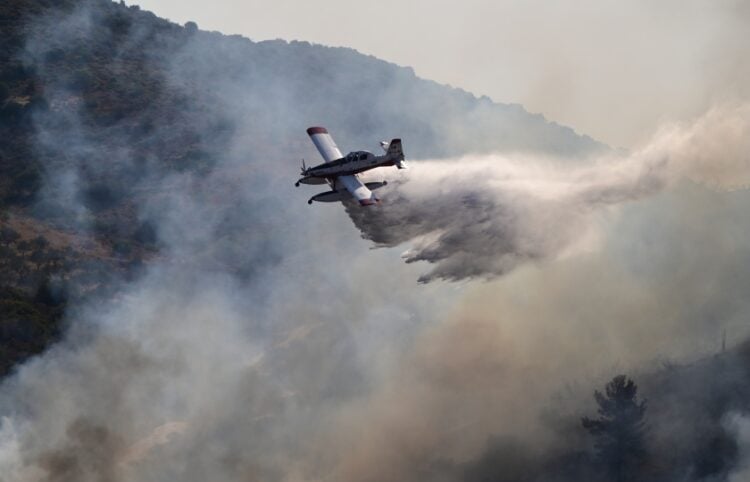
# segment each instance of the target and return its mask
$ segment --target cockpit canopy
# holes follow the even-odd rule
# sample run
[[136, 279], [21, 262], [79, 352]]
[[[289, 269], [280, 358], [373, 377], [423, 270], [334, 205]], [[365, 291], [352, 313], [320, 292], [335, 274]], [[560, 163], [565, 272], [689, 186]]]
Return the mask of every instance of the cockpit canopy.
[[364, 151], [354, 151], [356, 152], [351, 152], [347, 154], [344, 158], [345, 163], [346, 162], [351, 162], [361, 160], [366, 160], [371, 154], [371, 153]]

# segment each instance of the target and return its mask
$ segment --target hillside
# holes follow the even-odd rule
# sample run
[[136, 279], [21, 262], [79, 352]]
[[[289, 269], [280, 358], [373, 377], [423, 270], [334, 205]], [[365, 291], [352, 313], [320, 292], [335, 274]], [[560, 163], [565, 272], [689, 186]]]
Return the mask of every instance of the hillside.
[[[731, 474], [742, 462], [744, 456], [740, 449], [735, 424], [750, 410], [747, 380], [750, 375], [750, 345], [744, 343], [730, 350], [683, 364], [667, 364], [635, 375], [641, 400], [647, 400], [645, 453], [632, 480], [646, 481], [703, 480], [743, 480]], [[495, 481], [602, 480], [602, 469], [592, 455], [591, 438], [581, 426], [580, 417], [593, 415], [594, 407], [589, 408], [590, 412], [583, 411], [580, 391], [571, 390], [551, 401], [546, 418], [548, 430], [565, 443], [560, 446], [535, 447], [521, 444], [514, 440], [490, 439], [482, 456], [466, 465], [452, 468], [464, 481]]]
[[[608, 380], [579, 379], [575, 366], [567, 371], [546, 368], [540, 348], [561, 344], [582, 354], [580, 364], [608, 370], [604, 355], [587, 355], [586, 346], [608, 347], [608, 325], [598, 315], [592, 323], [571, 324], [570, 336], [552, 326], [570, 320], [542, 301], [560, 280], [525, 300], [530, 317], [507, 318], [519, 325], [537, 315], [544, 344], [528, 343], [513, 330], [502, 336], [461, 320], [479, 315], [470, 296], [455, 325], [442, 319], [451, 294], [465, 288], [454, 284], [418, 286], [394, 249], [371, 251], [372, 240], [362, 241], [341, 206], [306, 206], [307, 191], [293, 188], [301, 157], [318, 158], [304, 131], [310, 125], [328, 126], [342, 149], [376, 149], [379, 139], [402, 137], [408, 161], [457, 157], [469, 153], [546, 154], [572, 164], [607, 147], [523, 109], [416, 77], [412, 70], [346, 49], [279, 40], [259, 42], [175, 24], [136, 7], [104, 0], [4, 0], [0, 12], [0, 378], [51, 347], [4, 382], [2, 448], [0, 473], [17, 450], [17, 466], [47, 471], [48, 480], [186, 480], [409, 479], [388, 474], [390, 464], [419, 480], [526, 481], [607, 480], [592, 437], [582, 426], [580, 417], [597, 416], [592, 391]], [[630, 373], [647, 405], [643, 455], [633, 467], [639, 481], [739, 480], [747, 466], [740, 424], [749, 410], [750, 343], [659, 364], [642, 356], [639, 373]], [[433, 221], [440, 228], [462, 215], [460, 202], [482, 214], [477, 219], [493, 218], [480, 192], [445, 196], [446, 186], [437, 186], [443, 199]], [[669, 244], [652, 228], [675, 211], [669, 210], [635, 231], [638, 243], [619, 248], [645, 251], [650, 243], [695, 257], [695, 241]], [[591, 295], [589, 285], [580, 285], [583, 303], [559, 293], [575, 319], [581, 303], [607, 304], [629, 286], [616, 276], [614, 289]], [[526, 211], [500, 211], [500, 228], [478, 242], [493, 258], [509, 222]], [[736, 221], [741, 208], [680, 220], [703, 232], [714, 214]], [[698, 301], [673, 315], [719, 320], [712, 304], [694, 313]], [[737, 271], [726, 270], [731, 283], [698, 282], [708, 290], [736, 284], [732, 297], [743, 300]], [[517, 414], [523, 440], [495, 431]], [[544, 225], [556, 239], [562, 232], [548, 221], [557, 211], [545, 209]], [[519, 299], [542, 286], [520, 282]], [[606, 285], [598, 264], [584, 274]], [[684, 335], [669, 330], [658, 350]], [[363, 474], [335, 471], [343, 460]], [[470, 446], [472, 450], [443, 450], [445, 443]], [[639, 336], [664, 336], [638, 325]], [[726, 240], [710, 250], [731, 250], [734, 244]], [[580, 279], [542, 271], [572, 284]], [[667, 264], [648, 267], [655, 272], [675, 270]], [[412, 215], [413, 225], [425, 224], [425, 216]], [[493, 321], [504, 310], [488, 306]], [[746, 239], [744, 226], [729, 238]], [[684, 210], [708, 204], [701, 197]], [[503, 343], [472, 343], [498, 337]], [[390, 255], [403, 271], [391, 270]]]
[[[573, 158], [588, 155], [604, 146], [515, 105], [498, 104], [460, 90], [417, 78], [410, 68], [397, 66], [352, 50], [278, 40], [262, 42], [198, 30], [194, 24], [179, 26], [136, 7], [104, 0], [8, 0], [0, 6], [0, 201], [2, 208], [1, 300], [5, 316], [0, 321], [0, 372], [5, 373], [17, 361], [44, 348], [56, 335], [66, 301], [108, 292], [113, 285], [106, 280], [135, 276], [145, 260], [160, 253], [159, 232], [147, 213], [159, 200], [170, 173], [196, 173], [196, 190], [206, 189], [207, 200], [222, 195], [200, 183], [202, 174], [225, 168], [230, 183], [232, 166], [258, 170], [257, 183], [288, 182], [297, 169], [297, 153], [309, 147], [303, 131], [310, 124], [324, 124], [349, 146], [370, 146], [380, 138], [400, 136], [407, 139], [407, 155], [413, 158], [448, 157], [471, 152], [523, 151], [552, 152]], [[208, 259], [246, 271], [254, 269], [219, 253], [207, 253]], [[227, 227], [225, 235], [231, 244], [250, 234]]]

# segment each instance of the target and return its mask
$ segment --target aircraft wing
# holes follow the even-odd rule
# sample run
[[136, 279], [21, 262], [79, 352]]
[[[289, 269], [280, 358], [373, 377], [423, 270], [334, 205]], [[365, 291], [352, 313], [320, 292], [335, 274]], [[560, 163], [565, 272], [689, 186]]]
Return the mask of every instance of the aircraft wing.
[[342, 186], [351, 193], [352, 196], [358, 201], [361, 206], [365, 206], [377, 204], [379, 200], [370, 189], [369, 189], [358, 179], [356, 175], [344, 175], [336, 178], [336, 185], [335, 187], [337, 190]]
[[341, 159], [343, 156], [341, 152], [333, 140], [325, 127], [310, 127], [306, 131], [326, 162], [330, 162], [334, 160]]

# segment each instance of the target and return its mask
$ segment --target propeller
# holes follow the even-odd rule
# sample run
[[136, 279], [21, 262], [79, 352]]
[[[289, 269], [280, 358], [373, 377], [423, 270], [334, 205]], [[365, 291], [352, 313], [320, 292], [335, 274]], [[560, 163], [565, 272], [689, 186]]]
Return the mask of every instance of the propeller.
[[[302, 160], [301, 173], [302, 177], [306, 177], [307, 173], [307, 169], [305, 164], [304, 157]], [[296, 183], [295, 181], [295, 187], [299, 187], [300, 183], [298, 180]]]

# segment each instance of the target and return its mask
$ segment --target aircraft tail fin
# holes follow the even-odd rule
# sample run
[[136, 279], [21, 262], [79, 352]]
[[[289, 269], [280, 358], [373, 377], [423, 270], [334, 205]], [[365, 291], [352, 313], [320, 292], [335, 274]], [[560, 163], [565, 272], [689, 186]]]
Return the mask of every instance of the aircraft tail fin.
[[401, 139], [396, 138], [392, 140], [388, 146], [387, 155], [393, 160], [395, 165], [400, 169], [406, 168], [405, 159], [402, 147]]

